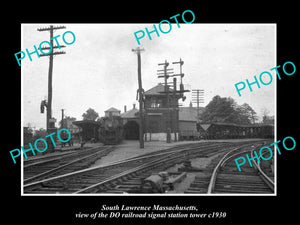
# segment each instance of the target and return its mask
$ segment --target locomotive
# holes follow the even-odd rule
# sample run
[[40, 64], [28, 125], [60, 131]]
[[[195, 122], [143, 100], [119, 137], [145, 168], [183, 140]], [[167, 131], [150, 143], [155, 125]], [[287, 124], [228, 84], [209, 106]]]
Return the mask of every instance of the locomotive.
[[119, 116], [111, 116], [107, 117], [103, 117], [100, 119], [100, 123], [99, 134], [100, 135], [99, 139], [105, 144], [103, 145], [113, 145], [121, 143], [123, 139], [123, 119]]

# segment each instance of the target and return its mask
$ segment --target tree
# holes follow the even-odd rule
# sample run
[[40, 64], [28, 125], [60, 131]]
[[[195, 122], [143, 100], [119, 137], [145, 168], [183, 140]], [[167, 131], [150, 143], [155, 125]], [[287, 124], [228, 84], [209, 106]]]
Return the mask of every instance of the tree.
[[99, 115], [94, 109], [90, 108], [86, 111], [87, 112], [82, 115], [84, 121], [85, 120], [90, 120], [95, 121], [99, 116]]
[[213, 98], [211, 102], [206, 106], [202, 115], [202, 118], [203, 122], [230, 122], [234, 122], [235, 114], [235, 106], [236, 104], [233, 99], [229, 98], [222, 98], [218, 95]]
[[249, 104], [245, 103], [242, 105], [241, 106], [243, 115], [253, 124], [258, 120], [258, 118], [257, 114]]
[[[63, 122], [65, 126], [67, 124], [66, 120], [67, 121], [73, 122], [77, 120], [76, 119], [75, 117], [65, 116], [63, 120], [65, 121]], [[59, 126], [61, 126], [61, 121], [62, 123], [61, 119], [59, 122]]]
[[215, 122], [224, 123], [247, 124], [249, 124], [254, 123], [257, 118], [256, 113], [246, 102], [242, 105], [238, 105], [235, 101], [235, 100], [229, 97], [227, 98], [225, 97], [223, 98], [218, 95], [217, 94], [205, 108], [203, 113], [202, 116], [202, 122], [207, 123], [211, 123]]
[[269, 116], [270, 111], [266, 108], [263, 108], [262, 111], [262, 123], [265, 124], [274, 124], [274, 116]]

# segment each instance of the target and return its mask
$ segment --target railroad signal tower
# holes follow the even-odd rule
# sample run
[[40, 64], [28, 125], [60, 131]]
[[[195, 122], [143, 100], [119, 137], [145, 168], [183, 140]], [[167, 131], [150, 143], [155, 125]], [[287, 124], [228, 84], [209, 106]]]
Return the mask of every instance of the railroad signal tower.
[[179, 64], [180, 66], [180, 72], [179, 74], [175, 74], [172, 76], [180, 76], [181, 79], [180, 84], [180, 90], [179, 88], [180, 97], [181, 97], [184, 102], [186, 98], [183, 94], [185, 92], [189, 92], [189, 90], [185, 90], [184, 87], [182, 80], [183, 76], [184, 78], [184, 73], [182, 73], [182, 66], [184, 63], [185, 62], [181, 60], [181, 59], [180, 57], [180, 61], [176, 62], [173, 62], [173, 64]]
[[[164, 78], [164, 92], [161, 92], [167, 95], [166, 96], [166, 104], [168, 115], [168, 119], [166, 122], [167, 126], [167, 143], [171, 142], [170, 141], [170, 131], [174, 132], [175, 141], [177, 140], [176, 127], [176, 125], [178, 129], [178, 125], [174, 124], [175, 121], [179, 121], [172, 117], [176, 117], [176, 113], [174, 112], [178, 111], [178, 99], [182, 98], [183, 102], [185, 99], [184, 92], [188, 92], [188, 90], [184, 90], [182, 79], [185, 76], [182, 72], [182, 66], [184, 62], [180, 57], [180, 61], [171, 63], [174, 64], [180, 64], [180, 73], [178, 74], [174, 74], [173, 68], [168, 68], [169, 64], [166, 59], [164, 63], [160, 63], [157, 65], [165, 67], [163, 69], [159, 70], [157, 70], [158, 74], [158, 78]], [[181, 89], [177, 90], [177, 78], [176, 80], [177, 75], [181, 77], [180, 88]], [[173, 77], [173, 82], [168, 82], [168, 78], [171, 78], [169, 77]], [[173, 84], [173, 89], [171, 93], [169, 87]], [[171, 99], [170, 94], [172, 94], [172, 98]], [[173, 112], [172, 114], [171, 112], [171, 108]]]
[[157, 71], [158, 78], [164, 78], [164, 92], [162, 92], [166, 94], [166, 106], [168, 114], [166, 122], [166, 130], [167, 138], [166, 142], [169, 143], [171, 142], [171, 127], [173, 127], [172, 124], [170, 108], [171, 104], [170, 105], [169, 88], [168, 78], [174, 73], [172, 68], [168, 69], [169, 64], [166, 59], [164, 63], [160, 63], [157, 65], [162, 66], [163, 66], [163, 69]]

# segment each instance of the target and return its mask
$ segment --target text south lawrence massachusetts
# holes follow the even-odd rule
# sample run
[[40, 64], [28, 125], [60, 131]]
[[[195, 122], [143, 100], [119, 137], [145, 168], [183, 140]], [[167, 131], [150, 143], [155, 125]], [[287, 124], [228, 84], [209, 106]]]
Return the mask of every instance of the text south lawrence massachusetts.
[[159, 205], [147, 206], [131, 206], [121, 205], [121, 207], [118, 205], [109, 206], [107, 205], [102, 205], [101, 210], [121, 210], [125, 211], [138, 210], [144, 211], [157, 210], [171, 210], [169, 211], [176, 210], [194, 210], [198, 211], [197, 210], [196, 206], [181, 206], [177, 205], [173, 206], [163, 206]]

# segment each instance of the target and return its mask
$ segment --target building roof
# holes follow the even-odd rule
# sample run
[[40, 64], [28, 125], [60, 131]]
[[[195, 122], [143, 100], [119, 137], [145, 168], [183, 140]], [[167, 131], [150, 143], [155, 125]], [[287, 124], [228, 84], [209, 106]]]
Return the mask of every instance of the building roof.
[[[165, 95], [165, 93], [163, 93], [165, 90], [165, 86], [162, 84], [160, 83], [154, 87], [150, 89], [145, 92], [145, 95]], [[169, 91], [171, 92], [174, 90], [170, 88], [169, 87]]]
[[200, 126], [205, 130], [209, 128], [209, 127], [213, 125], [220, 126], [226, 126], [243, 127], [247, 128], [264, 127], [274, 127], [274, 124], [264, 124], [260, 123], [252, 124], [243, 124], [227, 123], [218, 122], [215, 122], [211, 123], [201, 123]]
[[212, 125], [210, 124], [200, 124], [200, 125], [203, 129], [205, 131]]
[[139, 110], [135, 108], [134, 108], [130, 110], [121, 114], [120, 116], [123, 118], [138, 118], [138, 116]]
[[80, 121], [74, 121], [73, 124], [82, 128], [85, 127], [91, 126], [94, 127], [94, 126], [96, 127], [100, 127], [101, 124], [99, 122], [91, 120], [82, 120]]
[[121, 112], [121, 111], [113, 107], [110, 108], [104, 112]]

